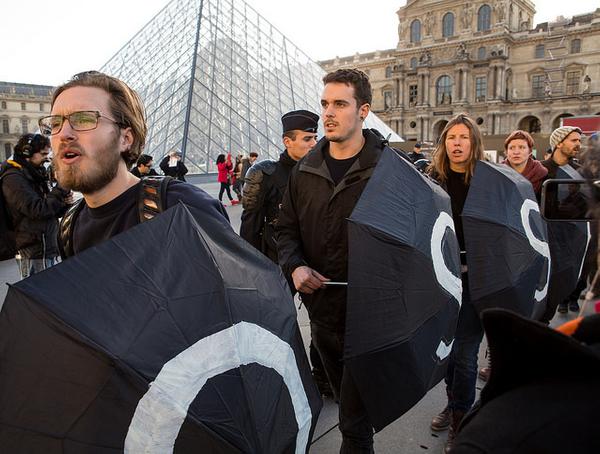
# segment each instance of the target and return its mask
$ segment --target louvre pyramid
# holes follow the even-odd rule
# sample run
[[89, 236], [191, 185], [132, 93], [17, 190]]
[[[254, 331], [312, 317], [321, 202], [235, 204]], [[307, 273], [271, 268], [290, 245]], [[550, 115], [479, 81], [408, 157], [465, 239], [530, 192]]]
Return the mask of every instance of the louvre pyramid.
[[[282, 150], [280, 117], [290, 110], [307, 109], [318, 113], [324, 71], [243, 0], [172, 0], [114, 56], [102, 67], [102, 71], [124, 80], [142, 96], [146, 109], [149, 129], [145, 152], [159, 159], [175, 147], [183, 151], [185, 162], [191, 173], [216, 172], [215, 158], [221, 153], [259, 152], [259, 160], [267, 157], [276, 158]], [[365, 127], [375, 127], [386, 136], [392, 132], [394, 140], [401, 140], [380, 120], [371, 113]]]

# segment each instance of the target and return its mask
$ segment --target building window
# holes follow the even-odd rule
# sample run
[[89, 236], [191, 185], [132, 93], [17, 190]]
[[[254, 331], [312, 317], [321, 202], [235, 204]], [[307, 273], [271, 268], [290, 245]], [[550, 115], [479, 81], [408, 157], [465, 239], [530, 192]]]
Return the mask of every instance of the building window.
[[21, 103], [21, 110], [24, 111], [26, 110], [26, 103]]
[[581, 75], [579, 71], [569, 71], [566, 75], [567, 83], [566, 87], [567, 95], [573, 95], [579, 93], [579, 86]]
[[571, 48], [570, 53], [580, 53], [581, 51], [581, 40], [579, 39], [573, 39], [571, 42]]
[[25, 134], [29, 132], [28, 128], [29, 122], [29, 120], [25, 118], [21, 119], [21, 124], [22, 134]]
[[538, 44], [535, 48], [535, 58], [538, 59], [542, 59], [544, 58], [545, 50], [545, 46], [542, 44]]
[[410, 68], [414, 70], [417, 66], [417, 59], [416, 57], [412, 57], [410, 61]]
[[415, 19], [411, 24], [410, 29], [410, 39], [411, 43], [417, 43], [421, 42], [421, 25], [419, 20]]
[[11, 144], [7, 143], [4, 144], [5, 159], [7, 159], [11, 156], [12, 152], [11, 147], [12, 149]]
[[453, 13], [449, 12], [450, 13], [446, 13], [443, 17], [442, 24], [442, 33], [443, 37], [450, 37], [454, 35], [454, 17]]
[[486, 31], [490, 29], [491, 25], [491, 7], [488, 5], [482, 5], [478, 11], [477, 31]]
[[2, 122], [2, 129], [4, 134], [9, 134], [10, 132], [9, 124], [9, 120], [7, 119], [3, 119]]
[[480, 47], [479, 49], [478, 47], [477, 56], [478, 60], [484, 60], [486, 57], [486, 48], [484, 47]]
[[543, 98], [544, 96], [544, 91], [546, 75], [534, 75], [532, 78], [532, 97], [537, 98]]
[[451, 104], [452, 81], [450, 77], [446, 75], [439, 77], [436, 83], [436, 95], [437, 105], [447, 104]]
[[39, 105], [39, 109], [42, 113], [44, 110], [44, 105], [45, 104], [41, 103]]
[[6, 101], [2, 101], [1, 104], [1, 108], [3, 109], [7, 109], [7, 105]]
[[392, 106], [392, 91], [387, 90], [383, 92], [384, 102], [384, 109], [387, 110], [391, 108]]
[[475, 77], [475, 102], [485, 102], [487, 95], [487, 77], [483, 76], [484, 77]]
[[409, 106], [414, 106], [417, 104], [418, 90], [418, 86], [415, 84], [411, 85], [409, 85]]
[[385, 77], [387, 78], [391, 78], [392, 76], [392, 70], [391, 66], [387, 66], [385, 69]]

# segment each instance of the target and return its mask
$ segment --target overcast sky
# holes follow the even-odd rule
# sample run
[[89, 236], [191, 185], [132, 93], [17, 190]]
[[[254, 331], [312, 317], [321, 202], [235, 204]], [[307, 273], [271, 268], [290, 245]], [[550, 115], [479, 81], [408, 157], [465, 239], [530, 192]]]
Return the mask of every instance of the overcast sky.
[[[89, 2], [77, 0], [55, 0], [51, 1], [31, 0], [4, 0], [1, 9], [0, 42], [3, 46], [0, 55], [0, 81], [4, 81], [50, 85], [58, 85], [77, 72], [101, 67], [111, 57], [167, 4], [169, 0], [103, 0], [99, 2]], [[315, 60], [319, 60], [395, 47], [397, 43], [397, 9], [407, 3], [403, 0], [337, 0], [326, 2], [322, 0], [289, 1], [281, 0], [247, 0], [252, 6], [296, 45]], [[574, 0], [565, 8], [566, 3], [550, 0], [537, 0], [535, 23], [551, 20], [561, 14], [567, 17], [593, 11], [599, 6], [598, 0]]]

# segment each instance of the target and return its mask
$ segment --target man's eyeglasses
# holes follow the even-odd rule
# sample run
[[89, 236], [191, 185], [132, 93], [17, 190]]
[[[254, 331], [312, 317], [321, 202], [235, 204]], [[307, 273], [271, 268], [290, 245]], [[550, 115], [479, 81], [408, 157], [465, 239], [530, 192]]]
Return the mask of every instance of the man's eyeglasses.
[[68, 121], [72, 129], [76, 131], [89, 131], [97, 128], [98, 124], [99, 118], [104, 118], [120, 126], [123, 124], [103, 115], [98, 111], [77, 111], [67, 115], [52, 115], [41, 118], [38, 123], [41, 133], [45, 135], [53, 135], [58, 134], [61, 130], [65, 119]]

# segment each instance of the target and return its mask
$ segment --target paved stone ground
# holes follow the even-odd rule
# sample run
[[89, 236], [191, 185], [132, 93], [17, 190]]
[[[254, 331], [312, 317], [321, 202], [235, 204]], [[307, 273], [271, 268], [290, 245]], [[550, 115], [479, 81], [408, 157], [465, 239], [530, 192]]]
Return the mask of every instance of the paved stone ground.
[[[428, 452], [441, 453], [446, 436], [446, 431], [438, 434], [429, 430], [429, 424], [432, 416], [444, 408], [446, 401], [443, 383], [439, 383], [417, 405], [395, 422], [379, 433], [375, 435], [375, 451], [379, 454], [415, 454]], [[338, 421], [337, 406], [332, 400], [326, 399], [318, 422], [310, 452], [314, 454], [330, 454], [339, 452], [341, 441], [341, 435], [336, 425]], [[0, 284], [17, 282], [19, 278], [15, 261], [0, 262]], [[303, 339], [308, 347], [310, 333], [307, 312], [303, 308], [298, 311], [298, 319]], [[228, 206], [227, 210], [234, 230], [239, 233], [241, 206]], [[219, 187], [217, 183], [200, 183], [199, 185], [212, 196], [217, 197]], [[566, 315], [558, 315], [552, 320], [552, 325], [560, 324], [574, 317], [573, 313]], [[481, 367], [485, 364], [485, 340], [480, 348], [479, 361]], [[0, 285], [0, 308], [4, 301], [7, 285]], [[478, 380], [477, 386], [480, 390], [484, 383]]]

